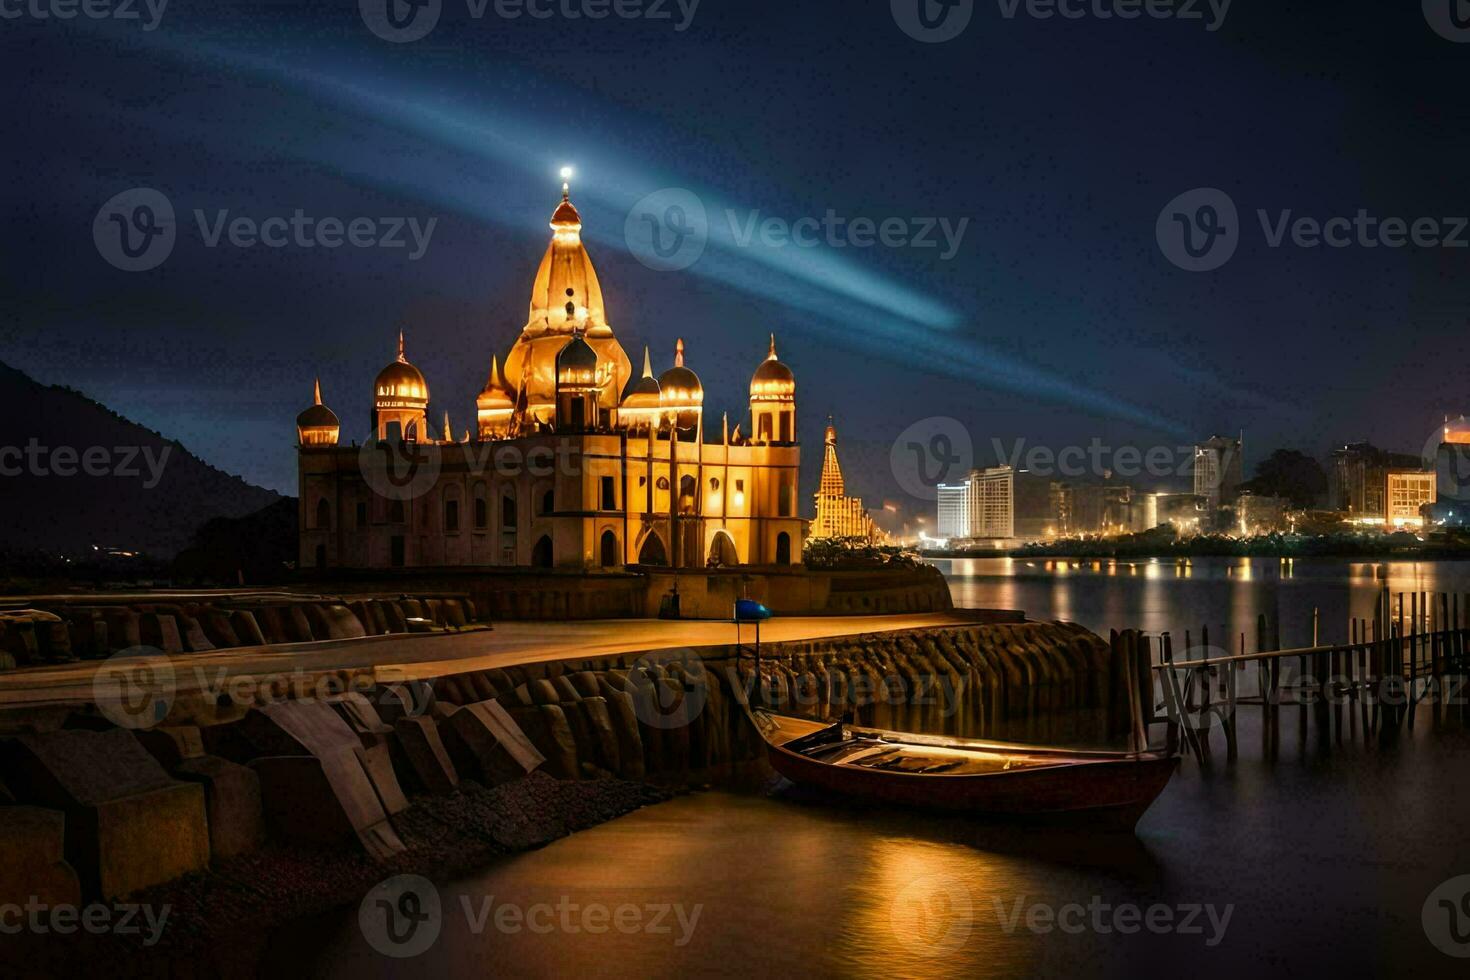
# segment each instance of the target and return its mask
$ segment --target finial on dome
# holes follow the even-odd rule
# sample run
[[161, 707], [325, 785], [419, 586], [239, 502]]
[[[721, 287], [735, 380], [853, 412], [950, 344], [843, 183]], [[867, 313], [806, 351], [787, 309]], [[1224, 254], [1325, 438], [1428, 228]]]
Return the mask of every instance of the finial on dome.
[[684, 367], [684, 341], [680, 337], [676, 342], [675, 367]]
[[563, 201], [569, 201], [569, 181], [574, 175], [574, 169], [570, 166], [563, 166], [560, 170], [560, 175], [563, 181]]
[[322, 400], [319, 377], [314, 380], [314, 405], [322, 405]]
[[767, 360], [773, 361], [778, 359], [773, 331], [770, 335], [770, 346]]
[[453, 438], [449, 412], [445, 409], [443, 419], [443, 427], [444, 437], [446, 441], [453, 442]]
[[407, 363], [405, 352], [405, 341], [403, 329], [401, 329], [398, 336], [397, 360], [402, 363]]
[[645, 344], [644, 356], [643, 373], [643, 378], [653, 378], [654, 376], [651, 367], [651, 361], [649, 347]]

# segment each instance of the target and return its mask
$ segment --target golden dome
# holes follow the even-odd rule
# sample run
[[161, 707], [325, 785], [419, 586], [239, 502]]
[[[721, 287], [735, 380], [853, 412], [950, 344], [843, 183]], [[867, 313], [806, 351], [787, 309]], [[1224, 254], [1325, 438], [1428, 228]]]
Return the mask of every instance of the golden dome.
[[505, 379], [498, 364], [498, 356], [493, 356], [490, 374], [484, 387], [476, 399], [477, 409], [484, 411], [498, 409], [510, 409], [514, 407], [515, 391]]
[[380, 371], [375, 382], [375, 393], [377, 402], [390, 401], [395, 403], [412, 402], [426, 405], [429, 399], [429, 391], [427, 383], [421, 372], [406, 360], [403, 332], [399, 333], [397, 360]]
[[676, 344], [675, 366], [661, 374], [658, 380], [662, 405], [666, 407], [699, 407], [703, 401], [703, 391], [702, 384], [695, 373], [684, 365], [684, 343], [681, 337]]
[[298, 415], [297, 424], [299, 428], [332, 427], [339, 427], [338, 416], [322, 403], [319, 378], [314, 383], [314, 404]]
[[794, 376], [790, 368], [778, 359], [773, 335], [772, 333], [768, 355], [754, 373], [750, 385], [750, 396], [752, 400], [778, 401], [789, 401], [794, 398], [795, 386]]
[[318, 378], [314, 384], [314, 404], [299, 414], [296, 421], [299, 441], [304, 445], [336, 445], [340, 429], [339, 419], [331, 410], [322, 403], [320, 383]]
[[630, 383], [623, 395], [622, 408], [632, 410], [660, 408], [661, 402], [661, 389], [659, 381], [652, 373], [649, 349], [646, 345], [642, 377]]

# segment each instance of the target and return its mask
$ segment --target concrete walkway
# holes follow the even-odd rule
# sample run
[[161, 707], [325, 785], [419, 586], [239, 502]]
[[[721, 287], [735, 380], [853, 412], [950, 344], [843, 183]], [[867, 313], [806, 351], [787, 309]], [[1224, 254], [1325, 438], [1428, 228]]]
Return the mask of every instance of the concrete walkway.
[[[269, 645], [176, 655], [170, 658], [177, 693], [219, 688], [229, 678], [271, 679], [342, 670], [353, 673], [370, 670], [382, 681], [424, 678], [555, 659], [580, 659], [615, 654], [732, 644], [736, 639], [736, 627], [729, 622], [620, 619], [590, 621], [497, 623], [493, 629], [453, 634], [399, 634], [338, 641]], [[995, 613], [962, 610], [950, 613], [836, 617], [792, 617], [772, 619], [761, 626], [762, 642], [790, 641], [998, 620]], [[88, 702], [92, 699], [93, 680], [101, 664], [117, 664], [122, 658], [107, 661], [89, 661], [0, 672], [0, 708]], [[754, 626], [743, 626], [740, 633], [745, 643], [754, 641]]]

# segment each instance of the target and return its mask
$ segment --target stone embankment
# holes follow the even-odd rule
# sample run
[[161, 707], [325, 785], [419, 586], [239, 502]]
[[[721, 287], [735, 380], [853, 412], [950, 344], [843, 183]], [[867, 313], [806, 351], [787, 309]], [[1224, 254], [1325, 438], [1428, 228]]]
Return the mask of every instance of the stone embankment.
[[342, 597], [278, 594], [207, 597], [164, 596], [145, 598], [34, 601], [22, 607], [0, 609], [0, 668], [105, 658], [121, 651], [145, 647], [166, 653], [195, 653], [228, 648], [347, 639], [373, 635], [467, 628], [478, 622], [476, 606], [463, 594], [448, 594]]
[[[138, 894], [183, 906], [183, 935], [209, 935], [222, 914], [259, 932], [288, 915], [307, 914], [300, 902], [279, 905], [268, 896], [313, 862], [341, 860], [360, 870], [312, 893], [323, 906], [357, 900], [376, 867], [441, 875], [470, 869], [441, 859], [446, 850], [477, 857], [530, 845], [660, 798], [660, 793], [718, 782], [759, 768], [764, 749], [743, 708], [758, 679], [752, 648], [723, 647], [515, 666], [340, 693], [262, 701], [213, 714], [182, 702], [157, 715], [127, 713], [150, 698], [127, 697], [45, 723], [38, 714], [10, 724], [0, 714], [0, 902], [110, 900]], [[860, 723], [1011, 739], [1112, 740], [1128, 729], [1124, 678], [1107, 642], [1073, 625], [1024, 623], [930, 628], [766, 645], [759, 651], [762, 700], [820, 718], [854, 712]], [[211, 881], [262, 880], [259, 902], [229, 888], [227, 901]], [[434, 842], [424, 842], [429, 825], [440, 829]]]

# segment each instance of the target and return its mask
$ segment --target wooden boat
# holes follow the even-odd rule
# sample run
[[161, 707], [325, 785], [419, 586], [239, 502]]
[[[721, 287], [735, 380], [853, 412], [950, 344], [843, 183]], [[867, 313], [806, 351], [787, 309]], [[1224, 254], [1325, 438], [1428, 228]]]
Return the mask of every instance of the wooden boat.
[[1164, 788], [1177, 765], [1178, 757], [1160, 752], [1120, 752], [1068, 750], [858, 728], [842, 722], [817, 722], [753, 708], [750, 714], [767, 745], [770, 765], [793, 782], [856, 798], [892, 804], [1024, 819], [1079, 818], [1088, 825], [1130, 831]]

